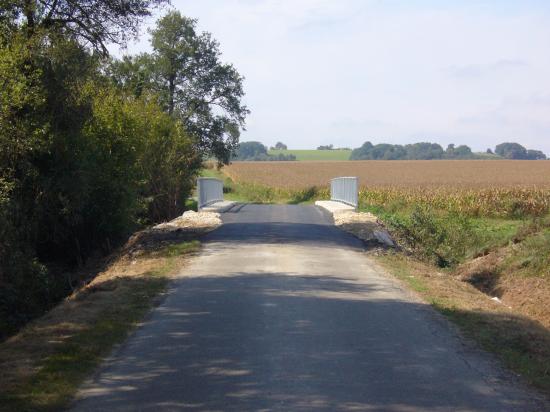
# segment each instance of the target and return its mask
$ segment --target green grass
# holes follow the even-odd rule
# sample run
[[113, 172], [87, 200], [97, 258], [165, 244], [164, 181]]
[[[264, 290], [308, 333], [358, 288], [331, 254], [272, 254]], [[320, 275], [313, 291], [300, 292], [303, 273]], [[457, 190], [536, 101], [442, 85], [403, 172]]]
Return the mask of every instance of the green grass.
[[190, 199], [192, 198], [185, 200], [185, 211], [189, 211], [189, 210], [193, 211], [197, 211], [198, 209], [198, 203], [196, 199]]
[[529, 219], [512, 219], [479, 217], [473, 218], [450, 212], [436, 209], [427, 205], [412, 207], [395, 202], [387, 206], [371, 205], [360, 204], [360, 211], [370, 212], [378, 216], [388, 227], [399, 243], [406, 246], [415, 252], [417, 256], [428, 262], [433, 263], [441, 267], [452, 267], [469, 259], [484, 255], [497, 248], [505, 246], [513, 242], [519, 232], [529, 225]]
[[[122, 342], [155, 304], [155, 298], [166, 289], [169, 279], [168, 275], [177, 269], [176, 257], [196, 251], [201, 246], [197, 240], [170, 245], [153, 254], [158, 257], [164, 257], [163, 264], [153, 270], [136, 277], [120, 277], [106, 281], [109, 292], [96, 292], [89, 297], [90, 301], [87, 305], [95, 305], [94, 295], [98, 293], [107, 293], [93, 321], [88, 323], [78, 332], [67, 339], [56, 348], [55, 352], [45, 359], [35, 374], [25, 382], [20, 382], [11, 392], [0, 394], [0, 411], [31, 411], [44, 412], [64, 409], [77, 391], [79, 386], [112, 350], [113, 346]], [[82, 299], [89, 299], [86, 295]]]
[[220, 179], [224, 182], [224, 199], [232, 201], [242, 202], [272, 204], [274, 203], [285, 204], [310, 204], [319, 199], [325, 199], [327, 195], [326, 191], [320, 190], [314, 187], [296, 190], [292, 190], [279, 188], [275, 188], [253, 183], [241, 182], [235, 182], [220, 171], [213, 169], [203, 169], [200, 176], [207, 177], [212, 177]]
[[500, 269], [504, 271], [511, 272], [518, 276], [535, 277], [550, 279], [550, 228], [546, 228], [538, 232], [526, 237], [524, 240], [516, 245], [512, 252], [503, 263]]
[[285, 155], [292, 154], [296, 156], [296, 160], [301, 161], [343, 161], [348, 160], [351, 154], [351, 150], [269, 150], [268, 154], [272, 155], [285, 154]]
[[494, 249], [508, 245], [522, 228], [528, 224], [525, 220], [511, 219], [479, 218], [471, 218], [470, 220], [474, 242], [467, 248], [466, 258], [473, 258], [485, 254]]
[[162, 249], [159, 255], [167, 257], [174, 257], [194, 252], [199, 249], [201, 243], [197, 240], [194, 240], [186, 242], [172, 244], [167, 246]]

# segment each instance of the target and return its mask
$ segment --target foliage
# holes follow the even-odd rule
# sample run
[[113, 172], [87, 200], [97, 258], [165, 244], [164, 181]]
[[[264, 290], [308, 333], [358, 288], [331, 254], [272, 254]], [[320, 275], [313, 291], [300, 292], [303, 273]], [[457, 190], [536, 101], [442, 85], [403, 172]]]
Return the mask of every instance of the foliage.
[[[402, 145], [382, 144], [373, 145], [372, 143], [367, 141], [359, 148], [353, 150], [349, 160], [424, 160], [448, 158], [455, 158], [454, 153], [454, 145], [450, 145], [446, 153], [440, 145], [426, 142], [411, 144], [403, 146]], [[459, 146], [458, 150], [461, 158], [470, 149], [465, 146]]]
[[469, 159], [474, 158], [474, 155], [469, 147], [465, 145], [460, 145], [456, 148], [454, 144], [449, 144], [445, 152], [444, 157], [450, 159]]
[[516, 143], [503, 143], [496, 146], [495, 153], [504, 158], [509, 159], [537, 160], [542, 160], [546, 159], [546, 155], [542, 152], [537, 150], [528, 150], [520, 144]]
[[267, 149], [262, 143], [254, 141], [247, 142], [240, 142], [237, 152], [237, 157], [236, 155], [235, 160], [245, 160], [261, 156], [267, 156]]
[[277, 142], [274, 147], [271, 147], [270, 150], [288, 150], [288, 149], [287, 145], [281, 142]]
[[334, 148], [332, 144], [328, 144], [330, 145], [322, 145], [318, 147], [317, 146], [317, 150], [333, 150]]
[[291, 154], [287, 154], [279, 153], [275, 155], [268, 154], [267, 147], [262, 144], [263, 143], [252, 141], [247, 142], [242, 142], [238, 145], [237, 154], [233, 160], [244, 161], [289, 161], [296, 160], [295, 156]]
[[84, 379], [91, 373], [112, 349], [114, 345], [121, 343], [158, 301], [157, 296], [164, 291], [169, 280], [176, 274], [185, 258], [200, 249], [200, 242], [194, 240], [182, 242], [176, 239], [169, 242], [151, 242], [130, 260], [123, 256], [116, 260], [85, 289], [76, 292], [73, 301], [62, 303], [60, 309], [25, 328], [17, 337], [17, 342], [3, 342], [0, 346], [0, 361], [3, 366], [25, 364], [24, 368], [16, 367], [4, 374], [0, 394], [0, 411], [52, 411], [65, 410]]
[[392, 234], [399, 238], [401, 242], [415, 251], [418, 256], [432, 261], [440, 267], [453, 266], [462, 261], [465, 256], [473, 234], [471, 223], [466, 217], [452, 213], [447, 213], [439, 216], [436, 210], [430, 206], [424, 205], [416, 205], [409, 216], [403, 217], [397, 214], [387, 215], [385, 221], [392, 229]]
[[117, 84], [123, 86], [136, 95], [141, 94], [145, 88], [158, 94], [160, 103], [167, 112], [181, 120], [189, 132], [195, 136], [197, 146], [204, 155], [214, 156], [222, 163], [228, 163], [232, 153], [236, 149], [241, 131], [244, 127], [245, 118], [249, 111], [241, 102], [243, 95], [243, 79], [232, 65], [220, 62], [219, 43], [208, 32], [196, 33], [196, 20], [183, 16], [175, 10], [158, 20], [156, 26], [151, 32], [152, 53], [133, 57], [124, 57], [122, 61], [114, 61], [107, 70]]
[[[439, 144], [429, 143], [424, 142], [405, 145], [383, 144], [385, 143], [373, 145], [371, 142], [367, 141], [360, 147], [353, 150], [349, 160], [420, 160], [443, 159], [482, 159], [488, 157], [474, 154], [468, 146], [464, 145], [455, 146], [454, 144], [449, 144], [445, 152]], [[522, 146], [516, 143], [503, 143], [496, 147], [495, 153], [502, 158], [509, 159], [514, 159], [535, 160], [546, 159], [546, 156], [541, 151], [533, 150], [527, 150]], [[487, 154], [494, 154], [491, 150], [487, 148]]]
[[183, 211], [203, 158], [194, 132], [190, 132], [183, 119], [168, 115], [160, 105], [159, 95], [146, 88], [130, 90], [124, 85], [116, 85], [106, 77], [101, 57], [89, 49], [104, 48], [104, 42], [123, 41], [126, 35], [120, 31], [125, 24], [130, 35], [141, 19], [149, 13], [148, 7], [162, 1], [74, 1], [50, 2], [14, 2], [0, 12], [0, 23], [10, 29], [0, 37], [0, 194], [0, 327], [2, 337], [53, 305], [79, 284], [69, 273], [97, 252], [107, 253], [131, 231], [139, 225], [170, 219]]
[[144, 18], [150, 15], [150, 8], [167, 2], [167, 0], [133, 0], [129, 2], [122, 0], [57, 0], [53, 1], [27, 0], [2, 0], [0, 4], [0, 17], [6, 17], [10, 20], [19, 23], [25, 30], [30, 38], [39, 32], [50, 34], [61, 34], [66, 38], [74, 39], [95, 49], [107, 54], [106, 43], [112, 43], [124, 44], [128, 39], [137, 35], [139, 25]]

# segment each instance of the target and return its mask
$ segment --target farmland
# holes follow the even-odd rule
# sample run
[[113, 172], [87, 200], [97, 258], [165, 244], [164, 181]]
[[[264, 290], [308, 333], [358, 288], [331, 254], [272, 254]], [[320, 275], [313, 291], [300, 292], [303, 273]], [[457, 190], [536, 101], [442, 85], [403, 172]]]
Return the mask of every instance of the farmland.
[[296, 160], [301, 161], [341, 161], [348, 160], [352, 150], [338, 149], [336, 150], [269, 150], [269, 155], [277, 155], [281, 154], [286, 155], [292, 154], [292, 155], [296, 156]]
[[331, 178], [339, 176], [357, 176], [362, 187], [397, 187], [402, 188], [421, 187], [426, 188], [441, 187], [464, 188], [527, 187], [550, 188], [550, 161], [535, 161], [499, 160], [492, 161], [474, 160], [431, 160], [427, 161], [360, 161], [322, 162], [318, 161], [289, 163], [285, 162], [235, 162], [222, 170], [235, 181], [259, 184], [277, 188], [294, 189], [301, 189], [313, 186], [323, 187], [328, 185]]

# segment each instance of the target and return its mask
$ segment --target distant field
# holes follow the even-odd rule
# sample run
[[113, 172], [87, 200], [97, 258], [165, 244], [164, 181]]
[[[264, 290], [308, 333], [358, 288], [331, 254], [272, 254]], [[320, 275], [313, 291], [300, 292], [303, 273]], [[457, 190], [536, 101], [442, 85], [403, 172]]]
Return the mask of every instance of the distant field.
[[339, 161], [348, 160], [352, 150], [269, 150], [269, 154], [272, 155], [284, 154], [286, 155], [291, 154], [295, 155], [298, 161], [324, 161]]
[[[502, 187], [534, 187], [550, 189], [550, 161], [497, 160], [493, 161], [473, 160], [432, 160], [428, 161], [329, 161], [293, 162], [235, 162], [222, 170], [236, 182], [250, 182], [278, 188], [297, 189], [315, 186], [328, 186], [330, 179], [339, 176], [359, 176], [360, 185], [366, 187], [400, 187], [404, 188], [433, 187], [487, 188]], [[324, 151], [308, 151], [320, 153]]]

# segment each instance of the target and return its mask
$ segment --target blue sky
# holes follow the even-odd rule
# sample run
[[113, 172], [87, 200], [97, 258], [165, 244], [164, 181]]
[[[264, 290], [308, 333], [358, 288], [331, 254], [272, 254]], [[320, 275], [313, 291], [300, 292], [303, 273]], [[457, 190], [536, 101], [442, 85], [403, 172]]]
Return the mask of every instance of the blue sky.
[[[467, 144], [476, 150], [483, 150], [504, 141], [515, 141], [550, 154], [550, 1], [501, 1], [309, 0], [172, 0], [172, 7], [191, 17], [198, 18], [200, 30], [210, 31], [220, 44], [224, 60], [232, 63], [245, 78], [246, 102], [252, 112], [241, 140], [259, 140], [270, 146], [280, 139], [291, 148], [314, 148], [322, 143], [356, 148], [365, 141], [397, 143], [432, 141], [445, 145], [449, 143]], [[129, 53], [148, 50], [148, 37], [145, 31], [139, 41], [128, 46]]]

